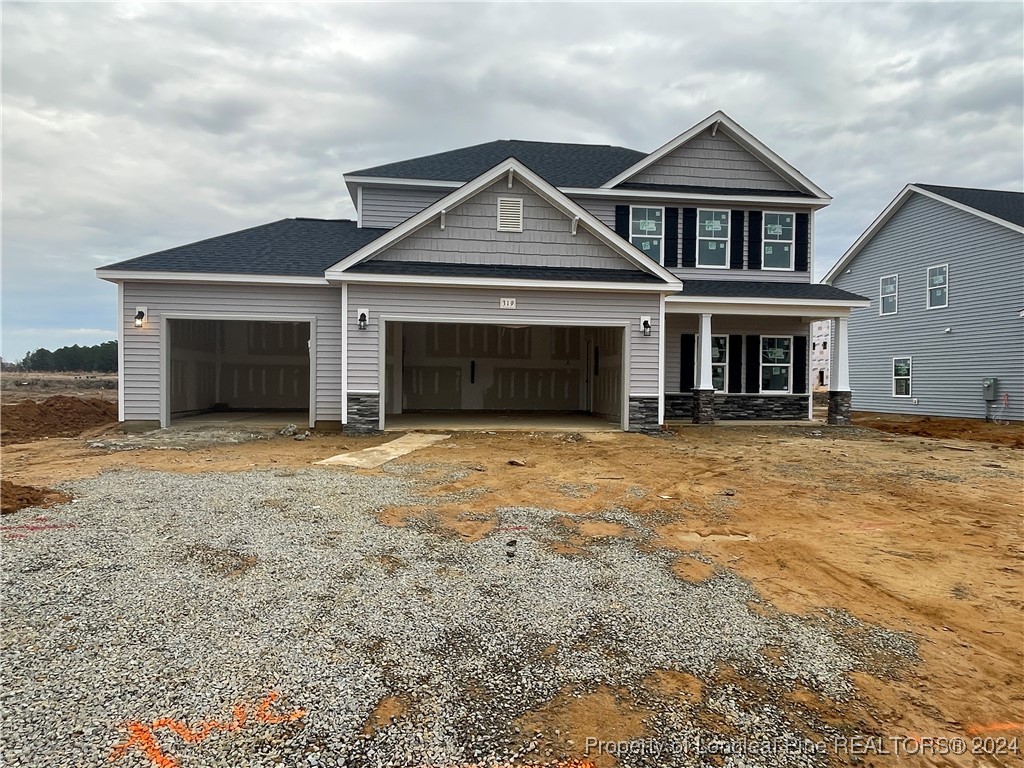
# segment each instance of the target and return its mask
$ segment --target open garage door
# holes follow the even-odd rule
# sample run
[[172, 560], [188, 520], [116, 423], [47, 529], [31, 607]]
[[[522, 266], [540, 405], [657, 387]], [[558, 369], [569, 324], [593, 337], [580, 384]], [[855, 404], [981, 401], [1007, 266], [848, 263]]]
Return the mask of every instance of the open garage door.
[[265, 414], [270, 422], [285, 421], [301, 424], [312, 424], [310, 383], [311, 379], [310, 322], [296, 322], [195, 319], [169, 319], [168, 324], [167, 394], [171, 421], [204, 415], [213, 420], [231, 421], [233, 417], [255, 419]]
[[385, 389], [386, 427], [395, 428], [501, 425], [502, 421], [530, 427], [552, 426], [617, 428], [621, 427], [623, 391], [622, 328], [605, 328], [496, 325], [461, 323], [390, 322], [386, 330]]

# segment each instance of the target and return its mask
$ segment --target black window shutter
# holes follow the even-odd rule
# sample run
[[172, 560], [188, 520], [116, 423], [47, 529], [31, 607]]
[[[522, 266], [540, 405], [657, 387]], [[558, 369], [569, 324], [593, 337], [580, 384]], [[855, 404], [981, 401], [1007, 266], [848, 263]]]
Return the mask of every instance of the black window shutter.
[[746, 338], [746, 349], [745, 353], [746, 371], [746, 386], [745, 391], [748, 393], [756, 393], [760, 391], [760, 349], [761, 347], [760, 336], [756, 335], [748, 335]]
[[794, 336], [793, 341], [793, 376], [794, 380], [791, 384], [791, 392], [798, 394], [805, 394], [807, 391], [807, 379], [808, 375], [807, 366], [807, 348], [808, 336]]
[[665, 220], [664, 225], [665, 237], [664, 266], [674, 268], [678, 266], [679, 236], [679, 209], [675, 207], [666, 207], [665, 212]]
[[693, 208], [683, 208], [683, 214], [682, 237], [682, 256], [680, 266], [684, 268], [696, 268], [697, 231], [697, 209]]
[[730, 335], [728, 338], [728, 352], [727, 391], [734, 393], [742, 392], [742, 349], [743, 339], [742, 335]]
[[731, 234], [730, 241], [730, 269], [743, 269], [744, 217], [744, 211], [740, 210], [733, 210], [731, 213], [730, 230]]
[[692, 391], [695, 383], [695, 348], [696, 334], [681, 334], [681, 341], [680, 392], [688, 392]]
[[808, 271], [809, 263], [809, 215], [805, 213], [797, 213], [795, 219], [795, 250], [794, 269], [798, 272], [804, 272]]
[[616, 233], [625, 239], [629, 240], [629, 236], [630, 216], [629, 211], [630, 209], [628, 205], [615, 205], [615, 229]]
[[762, 212], [758, 211], [752, 211], [749, 216], [748, 253], [747, 259], [748, 269], [759, 270], [762, 268], [762, 259], [761, 255], [762, 247], [762, 225], [763, 219]]

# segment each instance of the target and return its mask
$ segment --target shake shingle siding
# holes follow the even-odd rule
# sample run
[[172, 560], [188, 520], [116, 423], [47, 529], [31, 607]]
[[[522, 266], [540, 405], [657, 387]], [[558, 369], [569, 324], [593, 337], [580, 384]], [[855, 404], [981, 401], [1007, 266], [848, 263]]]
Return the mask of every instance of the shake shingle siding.
[[[1024, 320], [1018, 315], [1024, 306], [1024, 235], [916, 193], [899, 209], [833, 282], [836, 287], [871, 298], [871, 307], [853, 310], [850, 322], [850, 366], [854, 408], [858, 410], [980, 418], [986, 414], [981, 387], [982, 377], [998, 377], [1000, 394], [1009, 392], [1012, 418], [1024, 419]], [[949, 306], [942, 309], [926, 309], [927, 268], [948, 263]], [[912, 356], [912, 398], [892, 397], [892, 357]], [[879, 316], [879, 278], [898, 274], [898, 314]]]

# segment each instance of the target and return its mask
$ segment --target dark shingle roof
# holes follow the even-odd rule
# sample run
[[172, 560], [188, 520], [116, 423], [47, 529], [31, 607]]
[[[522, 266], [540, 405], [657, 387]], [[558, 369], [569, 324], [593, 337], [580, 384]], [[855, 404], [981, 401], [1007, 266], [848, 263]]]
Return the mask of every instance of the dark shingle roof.
[[1024, 226], [1024, 192], [957, 187], [926, 184], [915, 184], [915, 186], [1019, 226]]
[[832, 301], [868, 300], [866, 298], [828, 285], [812, 283], [782, 283], [759, 281], [731, 280], [684, 280], [683, 290], [678, 295], [689, 297], [805, 299]]
[[812, 198], [815, 196], [799, 190], [768, 190], [738, 187], [715, 187], [691, 185], [672, 185], [624, 182], [617, 185], [616, 189], [699, 194], [722, 195], [746, 195], [764, 197], [803, 198]]
[[471, 180], [510, 157], [514, 157], [555, 187], [598, 187], [647, 156], [645, 153], [623, 147], [510, 140], [500, 140], [473, 146], [354, 171], [346, 175], [464, 182]]
[[103, 269], [294, 276], [323, 276], [326, 269], [386, 233], [387, 229], [357, 227], [354, 221], [293, 218], [275, 222], [142, 256], [107, 266]]
[[532, 267], [526, 266], [453, 263], [388, 261], [371, 259], [349, 267], [347, 272], [370, 274], [395, 274], [421, 276], [502, 278], [512, 279], [646, 283], [657, 283], [662, 281], [657, 276], [640, 270], [569, 267]]

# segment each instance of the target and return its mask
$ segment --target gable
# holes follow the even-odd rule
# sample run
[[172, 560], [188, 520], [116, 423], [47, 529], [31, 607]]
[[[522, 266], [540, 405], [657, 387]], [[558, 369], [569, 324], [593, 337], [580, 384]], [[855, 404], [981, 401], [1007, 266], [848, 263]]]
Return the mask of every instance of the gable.
[[626, 180], [629, 184], [688, 185], [714, 188], [801, 193], [802, 192], [720, 129], [709, 128]]

